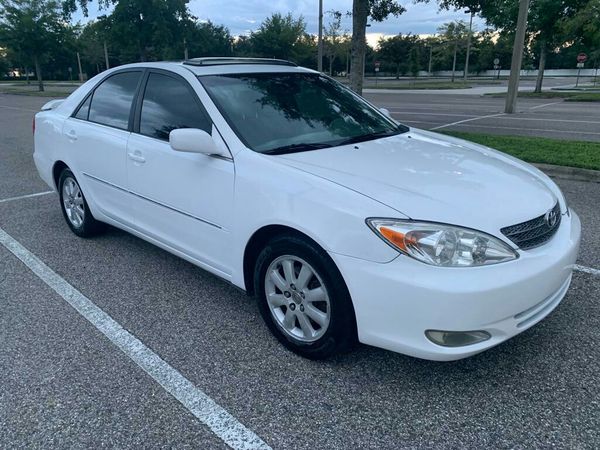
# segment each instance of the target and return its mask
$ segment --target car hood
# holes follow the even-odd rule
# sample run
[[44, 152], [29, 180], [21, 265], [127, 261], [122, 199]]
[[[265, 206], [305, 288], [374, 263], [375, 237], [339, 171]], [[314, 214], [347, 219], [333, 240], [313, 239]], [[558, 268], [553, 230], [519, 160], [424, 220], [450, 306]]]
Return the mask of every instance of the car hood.
[[556, 204], [557, 196], [536, 169], [497, 151], [458, 139], [429, 132], [411, 129], [410, 132], [386, 138], [355, 144], [319, 150], [282, 155], [277, 157], [281, 162], [348, 188], [370, 197], [394, 209], [411, 219], [433, 221], [465, 226], [498, 235], [500, 228], [529, 220], [543, 214]]

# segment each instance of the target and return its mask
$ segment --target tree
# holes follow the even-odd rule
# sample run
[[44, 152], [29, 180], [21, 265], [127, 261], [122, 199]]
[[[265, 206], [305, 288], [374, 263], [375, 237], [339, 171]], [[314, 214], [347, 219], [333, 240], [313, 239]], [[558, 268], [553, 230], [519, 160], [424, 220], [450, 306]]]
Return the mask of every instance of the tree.
[[414, 45], [410, 50], [409, 55], [409, 70], [411, 74], [414, 78], [417, 78], [420, 70], [420, 53], [418, 45]]
[[598, 68], [600, 64], [600, 0], [590, 0], [569, 18], [565, 18], [561, 21], [560, 28], [564, 34], [571, 37], [579, 44], [586, 49], [595, 67]]
[[225, 26], [213, 24], [211, 21], [201, 23], [192, 23], [186, 33], [186, 40], [190, 57], [211, 56], [230, 56], [232, 52], [233, 39], [229, 31]]
[[367, 22], [369, 17], [376, 22], [381, 22], [391, 15], [397, 16], [405, 12], [405, 8], [399, 4], [396, 0], [353, 0], [352, 18], [353, 24], [351, 59], [350, 84], [352, 90], [359, 94], [362, 94], [363, 80], [363, 71], [365, 63], [366, 45], [366, 32]]
[[455, 78], [456, 67], [458, 51], [463, 48], [466, 44], [468, 36], [468, 27], [464, 21], [460, 20], [460, 21], [449, 22], [440, 27], [438, 31], [441, 35], [442, 41], [447, 50], [446, 54], [450, 54], [450, 48], [453, 56], [452, 63], [452, 76], [451, 81], [454, 82]]
[[101, 16], [96, 20], [89, 22], [86, 26], [82, 28], [77, 40], [77, 45], [82, 61], [82, 65], [86, 66], [85, 72], [99, 72], [101, 67], [105, 65], [104, 48], [104, 44], [111, 41], [109, 32], [110, 28], [110, 19], [106, 16]]
[[65, 25], [62, 14], [62, 6], [58, 1], [50, 0], [0, 0], [0, 45], [7, 47], [24, 59], [25, 64], [33, 62], [38, 82], [39, 91], [44, 91], [42, 72], [42, 64], [48, 57], [51, 52], [59, 47], [61, 34], [64, 30]]
[[397, 79], [402, 75], [410, 71], [409, 64], [409, 56], [412, 48], [417, 45], [418, 37], [410, 34], [406, 35], [399, 34], [390, 38], [380, 38], [378, 42], [378, 55], [383, 61], [394, 65]]
[[[527, 28], [529, 38], [538, 50], [538, 76], [536, 84], [536, 92], [541, 92], [547, 52], [551, 48], [557, 48], [562, 46], [573, 38], [569, 35], [562, 32], [561, 24], [575, 16], [589, 3], [596, 0], [530, 0]], [[448, 9], [452, 8], [457, 9], [467, 8], [480, 13], [487, 23], [499, 29], [508, 30], [515, 30], [518, 14], [519, 2], [512, 0], [496, 0], [492, 1], [482, 0], [439, 0], [438, 3], [441, 8]]]
[[133, 60], [133, 55], [137, 55], [140, 61], [172, 59], [181, 58], [183, 52], [177, 52], [177, 47], [183, 47], [184, 28], [191, 19], [187, 6], [187, 0], [119, 0], [110, 16], [111, 26], [110, 31], [113, 41], [119, 43], [118, 47], [125, 59]]
[[306, 47], [306, 42], [303, 42], [306, 32], [306, 25], [303, 18], [294, 19], [290, 12], [286, 16], [276, 13], [264, 20], [258, 30], [252, 33], [250, 37], [253, 53], [260, 56], [284, 59], [293, 59], [297, 52], [299, 44]]
[[346, 33], [341, 30], [341, 25], [342, 13], [339, 11], [332, 11], [327, 11], [327, 14], [331, 15], [332, 19], [325, 29], [324, 43], [325, 45], [325, 53], [328, 59], [329, 67], [329, 74], [331, 77], [333, 70], [333, 65], [335, 60], [341, 53], [343, 49], [341, 44]]

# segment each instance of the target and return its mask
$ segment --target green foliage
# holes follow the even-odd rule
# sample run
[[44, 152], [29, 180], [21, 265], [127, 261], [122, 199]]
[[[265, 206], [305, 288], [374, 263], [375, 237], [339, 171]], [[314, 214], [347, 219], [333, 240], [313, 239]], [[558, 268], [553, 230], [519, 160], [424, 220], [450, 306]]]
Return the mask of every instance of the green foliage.
[[284, 16], [278, 13], [274, 13], [271, 17], [265, 19], [257, 31], [252, 33], [250, 37], [253, 53], [258, 56], [286, 59], [295, 59], [298, 53], [303, 54], [307, 51], [306, 47], [307, 43], [303, 42], [306, 34], [306, 25], [304, 20], [301, 16], [296, 20], [290, 13]]
[[16, 61], [23, 66], [35, 66], [39, 84], [39, 89], [43, 91], [43, 85], [41, 73], [41, 64], [49, 60], [56, 59], [70, 42], [72, 30], [63, 20], [62, 5], [56, 0], [0, 0], [0, 46], [8, 48], [14, 56]]
[[189, 57], [216, 56], [230, 56], [232, 52], [233, 39], [228, 29], [221, 25], [216, 25], [209, 21], [204, 23], [194, 23], [190, 25], [186, 34], [186, 39], [189, 52]]
[[396, 78], [411, 71], [409, 57], [412, 49], [416, 46], [419, 41], [419, 37], [411, 34], [406, 35], [399, 34], [388, 39], [382, 38], [378, 41], [378, 57], [385, 62], [392, 64], [395, 68]]
[[183, 57], [183, 52], [176, 52], [177, 47], [183, 45], [184, 30], [191, 20], [187, 5], [187, 0], [119, 0], [109, 18], [111, 40], [120, 45], [111, 47], [119, 49], [121, 59], [145, 61], [171, 59]]
[[586, 4], [570, 17], [562, 20], [560, 26], [564, 34], [573, 38], [577, 44], [587, 51], [594, 67], [600, 67], [600, 0], [589, 0]]
[[596, 170], [600, 170], [600, 143], [592, 142], [572, 141], [535, 137], [513, 136], [504, 136], [463, 132], [447, 131], [443, 133], [482, 144], [509, 154], [528, 162], [552, 164]]
[[391, 15], [396, 16], [400, 15], [407, 10], [395, 0], [368, 0], [369, 6], [369, 15], [373, 21], [380, 22], [386, 19]]

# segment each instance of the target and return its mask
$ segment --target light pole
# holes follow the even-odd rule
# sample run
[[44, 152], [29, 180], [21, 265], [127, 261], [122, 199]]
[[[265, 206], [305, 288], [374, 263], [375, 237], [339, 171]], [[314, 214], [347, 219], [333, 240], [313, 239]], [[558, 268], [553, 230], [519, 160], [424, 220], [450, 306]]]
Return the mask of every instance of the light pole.
[[104, 49], [104, 53], [106, 69], [108, 70], [110, 68], [108, 54], [107, 45], [105, 40], [103, 44]]
[[318, 56], [317, 67], [319, 72], [323, 71], [322, 65], [323, 55], [323, 0], [319, 0], [319, 6], [318, 29]]
[[474, 12], [473, 10], [468, 10], [465, 12], [470, 14], [469, 30], [467, 40], [467, 44], [466, 55], [464, 73], [464, 81], [467, 81], [468, 75], [469, 65], [470, 49], [471, 45], [472, 25], [473, 20]]

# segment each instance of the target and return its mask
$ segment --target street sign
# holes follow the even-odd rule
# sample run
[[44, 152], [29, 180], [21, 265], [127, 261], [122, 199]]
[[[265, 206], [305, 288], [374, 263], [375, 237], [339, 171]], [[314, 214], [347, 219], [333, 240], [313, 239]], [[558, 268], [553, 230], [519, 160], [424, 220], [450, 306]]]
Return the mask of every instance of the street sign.
[[577, 68], [584, 68], [584, 62], [580, 62], [578, 63], [577, 64]]
[[588, 57], [587, 54], [582, 52], [583, 53], [578, 54], [577, 57], [577, 61], [578, 63], [582, 63], [586, 62]]
[[379, 72], [380, 68], [376, 66], [375, 68], [375, 72]]
[[494, 66], [494, 70], [498, 70], [500, 69], [500, 65], [496, 64]]
[[495, 58], [493, 61], [494, 65], [496, 66], [500, 64], [500, 62], [499, 58]]

